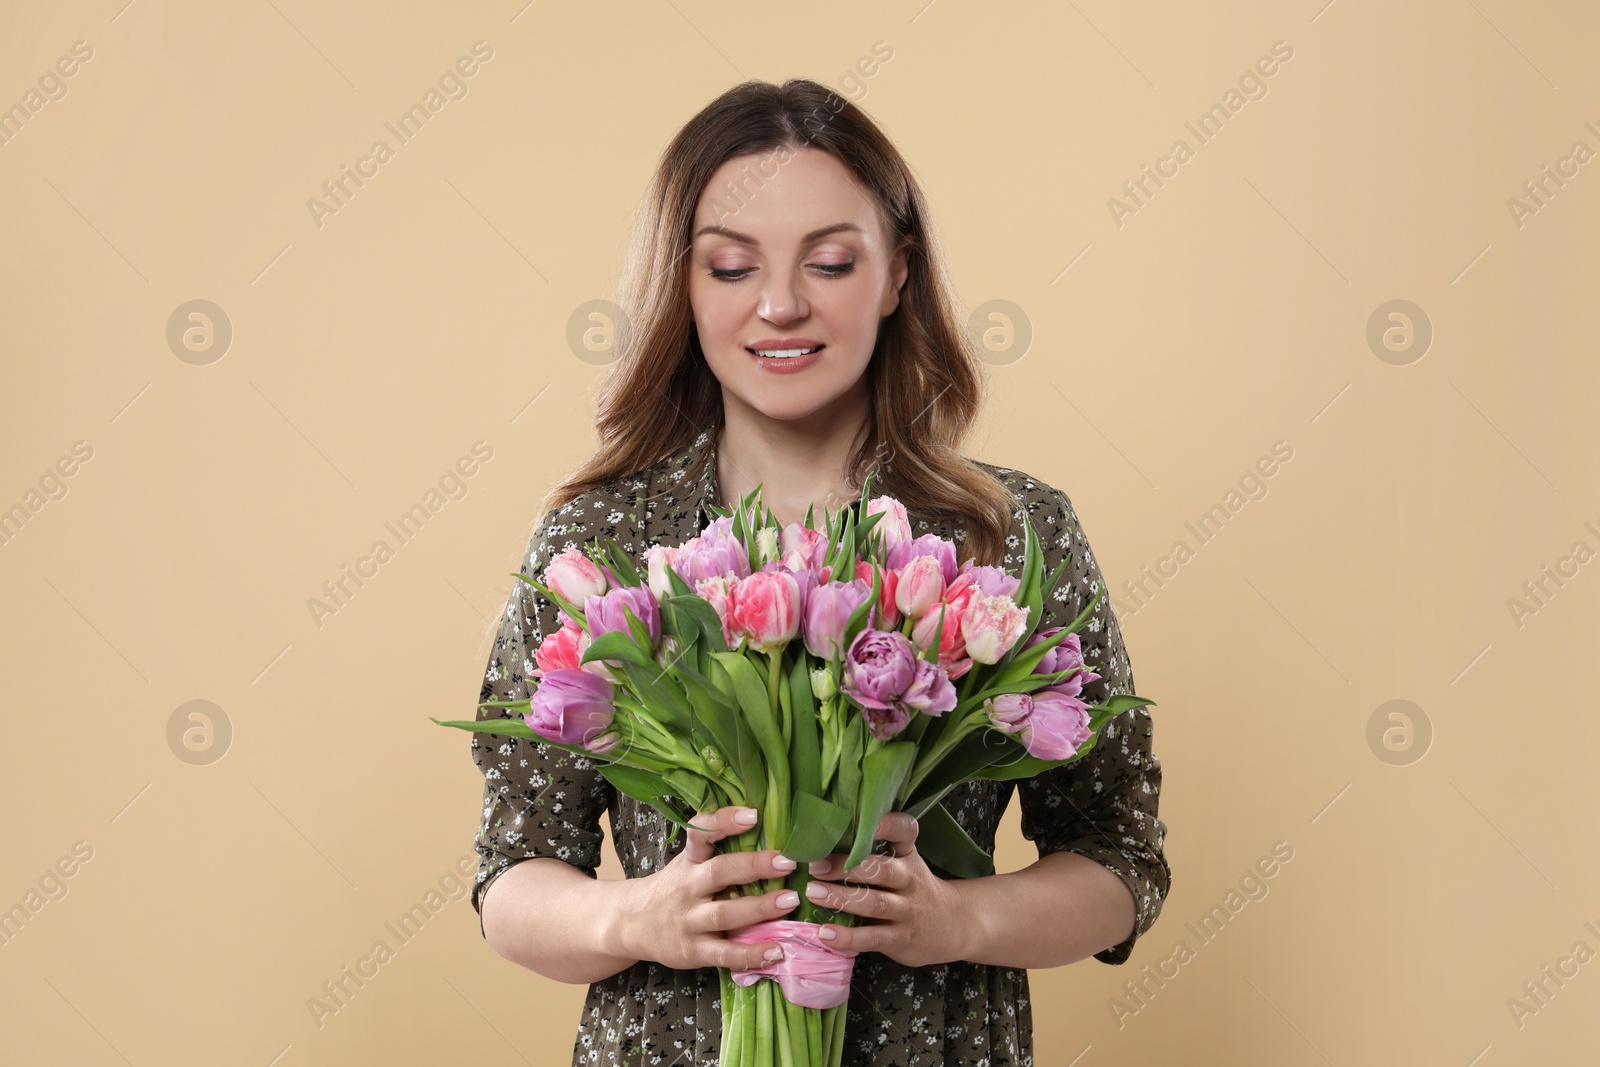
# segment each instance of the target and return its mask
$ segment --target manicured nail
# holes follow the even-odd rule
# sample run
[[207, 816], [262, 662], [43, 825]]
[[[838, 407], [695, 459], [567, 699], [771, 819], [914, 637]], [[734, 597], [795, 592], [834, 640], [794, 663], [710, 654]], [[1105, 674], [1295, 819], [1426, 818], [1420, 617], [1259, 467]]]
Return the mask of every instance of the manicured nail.
[[779, 855], [773, 858], [773, 866], [777, 869], [783, 871], [793, 871], [797, 866], [797, 862], [785, 856]]
[[809, 873], [813, 875], [821, 875], [829, 873], [832, 868], [831, 861], [825, 859], [811, 862], [808, 866]]
[[819, 927], [819, 932], [818, 936], [823, 940], [832, 941], [837, 939], [837, 931], [827, 926]]
[[783, 909], [791, 909], [797, 906], [799, 902], [799, 894], [791, 890], [781, 893], [777, 899], [778, 906]]
[[829, 894], [827, 887], [820, 883], [816, 882], [811, 882], [806, 887], [806, 894], [811, 900], [820, 902], [826, 900]]
[[734, 815], [734, 822], [745, 825], [753, 825], [757, 822], [758, 814], [755, 808], [739, 808]]
[[763, 958], [771, 963], [783, 959], [783, 949], [779, 946], [774, 946], [766, 950]]

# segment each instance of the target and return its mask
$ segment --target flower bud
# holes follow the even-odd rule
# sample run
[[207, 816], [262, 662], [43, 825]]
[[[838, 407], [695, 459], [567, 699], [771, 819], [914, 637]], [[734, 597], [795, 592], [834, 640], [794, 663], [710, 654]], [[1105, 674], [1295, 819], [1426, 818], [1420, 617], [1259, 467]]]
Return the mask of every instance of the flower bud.
[[780, 551], [780, 532], [776, 527], [766, 526], [756, 532], [754, 539], [753, 566], [757, 568], [771, 561], [779, 559]]
[[831, 670], [824, 668], [817, 668], [810, 671], [810, 682], [813, 695], [820, 701], [828, 701], [837, 691]]
[[708, 745], [701, 750], [700, 755], [706, 766], [712, 773], [720, 773], [727, 767], [726, 762], [720, 752], [714, 746]]

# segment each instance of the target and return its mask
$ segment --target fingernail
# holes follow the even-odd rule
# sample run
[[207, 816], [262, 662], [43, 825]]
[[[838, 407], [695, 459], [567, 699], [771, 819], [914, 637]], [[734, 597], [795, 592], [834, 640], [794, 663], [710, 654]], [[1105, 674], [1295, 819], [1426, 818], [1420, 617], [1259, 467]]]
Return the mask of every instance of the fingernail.
[[777, 899], [777, 903], [780, 908], [789, 909], [796, 907], [799, 902], [799, 894], [791, 890], [781, 893]]
[[734, 822], [746, 825], [753, 825], [756, 823], [758, 816], [756, 809], [752, 808], [739, 808], [734, 815]]
[[809, 873], [813, 875], [820, 875], [829, 873], [832, 868], [831, 861], [825, 859], [811, 862], [808, 866]]
[[783, 871], [793, 871], [797, 866], [797, 861], [784, 856], [779, 855], [773, 858], [773, 864], [776, 869]]
[[779, 946], [774, 946], [766, 950], [763, 958], [771, 963], [783, 959], [783, 949]]
[[816, 882], [811, 882], [806, 887], [806, 893], [809, 898], [814, 901], [822, 901], [827, 899], [829, 891], [823, 884]]
[[824, 926], [819, 928], [818, 936], [823, 940], [832, 941], [837, 939], [837, 931], [829, 927]]

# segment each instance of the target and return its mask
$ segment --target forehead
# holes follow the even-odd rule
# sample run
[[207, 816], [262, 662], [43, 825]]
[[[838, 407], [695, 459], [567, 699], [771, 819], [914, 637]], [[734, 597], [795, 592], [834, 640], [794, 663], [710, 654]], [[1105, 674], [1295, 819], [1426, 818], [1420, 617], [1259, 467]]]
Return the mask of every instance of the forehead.
[[793, 240], [814, 229], [840, 222], [854, 222], [865, 230], [869, 241], [882, 236], [881, 218], [876, 202], [834, 155], [815, 149], [798, 149], [789, 154], [772, 152], [735, 157], [724, 162], [711, 176], [697, 203], [694, 222], [696, 233], [704, 226], [720, 226], [755, 237], [759, 242]]

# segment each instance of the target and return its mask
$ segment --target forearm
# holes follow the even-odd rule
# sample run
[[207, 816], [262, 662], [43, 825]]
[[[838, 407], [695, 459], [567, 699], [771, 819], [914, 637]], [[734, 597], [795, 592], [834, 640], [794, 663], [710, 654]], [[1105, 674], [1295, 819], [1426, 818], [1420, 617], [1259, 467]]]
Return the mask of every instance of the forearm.
[[968, 936], [968, 951], [960, 958], [976, 963], [1018, 968], [1043, 969], [1071, 964], [1124, 941], [1133, 931], [1137, 916], [1132, 895], [1120, 878], [1100, 863], [1076, 853], [1056, 851], [1021, 871], [951, 882], [960, 890]]
[[543, 857], [518, 862], [495, 879], [480, 900], [485, 938], [500, 956], [558, 982], [589, 985], [638, 963], [621, 942], [619, 919], [626, 914], [628, 887], [626, 881], [593, 879], [561, 860]]

